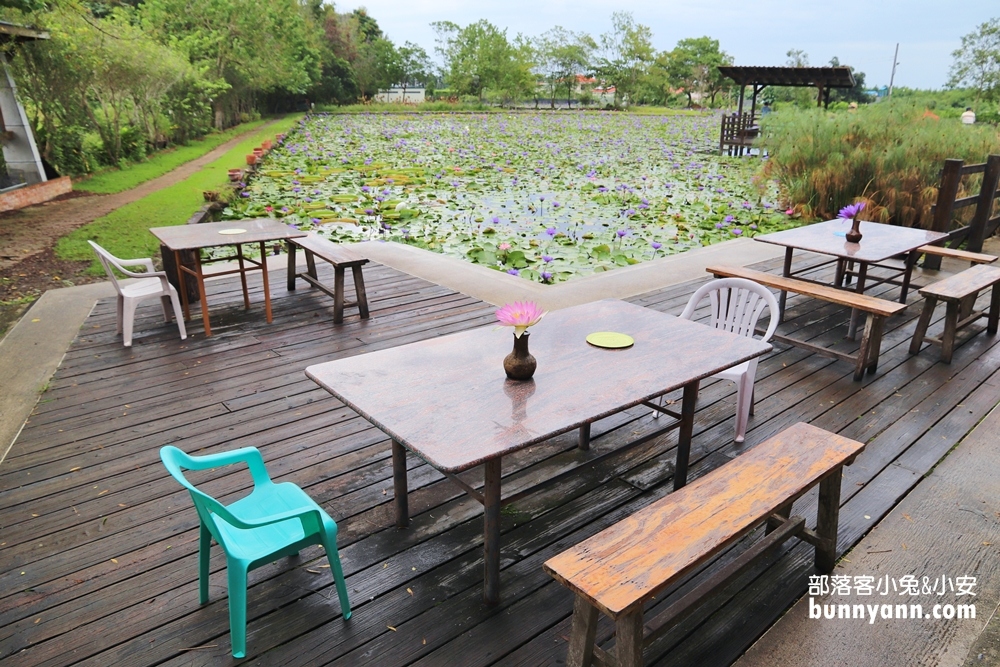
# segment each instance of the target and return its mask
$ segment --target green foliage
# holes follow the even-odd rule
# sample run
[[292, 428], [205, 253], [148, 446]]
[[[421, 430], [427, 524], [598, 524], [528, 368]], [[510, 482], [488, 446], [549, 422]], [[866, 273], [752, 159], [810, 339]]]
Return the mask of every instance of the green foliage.
[[554, 108], [557, 91], [565, 90], [567, 100], [572, 100], [574, 90], [577, 84], [576, 75], [586, 73], [590, 68], [593, 55], [597, 48], [595, 40], [587, 33], [576, 33], [557, 26], [539, 37], [535, 46], [535, 69], [545, 83], [545, 88], [550, 100], [550, 107]]
[[130, 165], [122, 169], [113, 169], [102, 172], [87, 179], [74, 183], [74, 189], [82, 191], [104, 194], [122, 192], [166, 173], [179, 166], [203, 155], [236, 136], [252, 130], [262, 124], [262, 120], [248, 124], [237, 126], [224, 132], [211, 134], [203, 139], [156, 154], [148, 160]]
[[672, 51], [658, 56], [654, 64], [656, 69], [663, 69], [662, 79], [669, 85], [676, 89], [682, 89], [688, 100], [689, 107], [694, 105], [693, 94], [699, 94], [702, 104], [714, 108], [717, 96], [726, 86], [727, 80], [719, 73], [718, 66], [732, 64], [733, 58], [720, 49], [719, 41], [705, 37], [681, 39]]
[[648, 65], [653, 59], [652, 32], [649, 27], [636, 22], [630, 12], [618, 11], [611, 16], [612, 29], [600, 37], [601, 53], [595, 63], [595, 71], [607, 86], [615, 88], [615, 106], [623, 100], [630, 102], [639, 90], [639, 86]]
[[764, 174], [767, 180], [776, 179], [789, 201], [808, 217], [832, 218], [840, 208], [862, 197], [870, 202], [864, 213], [865, 218], [908, 226], [926, 226], [931, 207], [936, 199], [939, 173], [945, 159], [954, 158], [981, 163], [990, 154], [1000, 151], [1000, 139], [994, 129], [961, 125], [957, 120], [940, 119], [903, 98], [862, 107], [853, 112], [830, 113], [819, 110], [798, 111], [789, 107], [764, 117], [761, 128], [771, 158], [765, 164]]
[[950, 73], [949, 85], [953, 87], [968, 86], [977, 91], [977, 99], [982, 98], [993, 100], [1000, 98], [1000, 18], [994, 18], [976, 27], [975, 31], [963, 36], [961, 47], [952, 53], [954, 60]]
[[525, 40], [520, 38], [513, 43], [508, 40], [505, 30], [501, 30], [485, 19], [463, 27], [448, 21], [431, 24], [438, 34], [438, 53], [443, 57], [446, 84], [461, 95], [475, 95], [482, 101], [488, 98], [501, 104], [509, 104], [517, 101], [528, 95], [534, 87], [534, 78], [531, 73], [532, 57], [530, 46]]
[[102, 270], [86, 240], [93, 240], [117, 255], [130, 258], [155, 256], [158, 251], [158, 242], [147, 230], [152, 227], [184, 224], [204, 203], [202, 193], [206, 190], [217, 190], [226, 182], [228, 169], [242, 164], [244, 156], [267, 137], [287, 131], [297, 123], [301, 115], [283, 119], [248, 138], [182, 182], [153, 193], [75, 230], [58, 241], [55, 252], [59, 258], [70, 260], [94, 260], [88, 271], [96, 275]]

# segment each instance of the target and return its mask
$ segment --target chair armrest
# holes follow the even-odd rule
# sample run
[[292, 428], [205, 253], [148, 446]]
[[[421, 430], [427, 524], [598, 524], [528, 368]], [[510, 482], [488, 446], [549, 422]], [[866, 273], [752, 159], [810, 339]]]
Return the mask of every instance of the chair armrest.
[[255, 486], [264, 483], [272, 483], [264, 465], [262, 454], [254, 447], [246, 447], [235, 450], [213, 454], [194, 456], [181, 452], [184, 456], [183, 467], [192, 470], [204, 470], [239, 463], [246, 463], [250, 470]]
[[[317, 509], [313, 508], [306, 509], [292, 510], [275, 514], [264, 519], [246, 520], [239, 519], [230, 513], [237, 522], [235, 523], [226, 518], [226, 520], [238, 528], [245, 529], [257, 528], [278, 523], [292, 519], [297, 519], [304, 520], [310, 514], [314, 515], [315, 526], [322, 526], [322, 519]], [[302, 527], [309, 532], [305, 525]]]

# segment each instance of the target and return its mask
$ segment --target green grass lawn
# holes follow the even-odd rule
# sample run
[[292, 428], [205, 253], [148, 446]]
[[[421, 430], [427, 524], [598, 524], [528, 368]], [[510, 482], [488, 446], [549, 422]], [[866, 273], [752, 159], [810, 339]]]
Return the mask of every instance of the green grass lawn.
[[125, 258], [153, 257], [158, 253], [159, 243], [147, 230], [152, 227], [184, 224], [204, 203], [202, 192], [206, 190], [217, 190], [228, 181], [227, 170], [245, 165], [245, 156], [264, 139], [287, 131], [301, 119], [301, 114], [286, 117], [249, 137], [222, 156], [183, 181], [153, 193], [75, 230], [57, 242], [55, 254], [63, 260], [94, 260], [87, 273], [99, 274], [102, 270], [87, 242], [92, 240], [109, 250], [113, 254]]
[[200, 157], [239, 134], [250, 131], [262, 125], [265, 121], [257, 121], [250, 123], [245, 123], [222, 132], [212, 134], [183, 146], [180, 146], [154, 154], [148, 160], [130, 165], [123, 169], [109, 169], [84, 180], [74, 183], [74, 189], [101, 194], [112, 194], [124, 191], [164, 174], [183, 164]]

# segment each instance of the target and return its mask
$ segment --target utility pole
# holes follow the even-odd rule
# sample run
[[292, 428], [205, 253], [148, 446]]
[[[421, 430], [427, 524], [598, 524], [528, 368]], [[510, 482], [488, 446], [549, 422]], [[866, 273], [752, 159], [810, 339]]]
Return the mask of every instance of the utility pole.
[[899, 44], [897, 42], [893, 59], [893, 63], [887, 97], [891, 97], [893, 86], [895, 72], [898, 64], [897, 60], [898, 56]]

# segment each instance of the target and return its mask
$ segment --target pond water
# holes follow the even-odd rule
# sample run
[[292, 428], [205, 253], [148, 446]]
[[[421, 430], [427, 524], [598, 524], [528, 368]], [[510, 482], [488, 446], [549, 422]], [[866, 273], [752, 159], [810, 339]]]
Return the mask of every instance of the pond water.
[[715, 114], [646, 116], [623, 113], [540, 113], [353, 115], [313, 116], [299, 124], [265, 159], [257, 175], [223, 215], [227, 218], [273, 216], [337, 241], [392, 240], [452, 255], [531, 280], [552, 283], [738, 237], [773, 231], [798, 224], [776, 206], [779, 194], [773, 185], [754, 182], [760, 160], [716, 156], [719, 118]]

